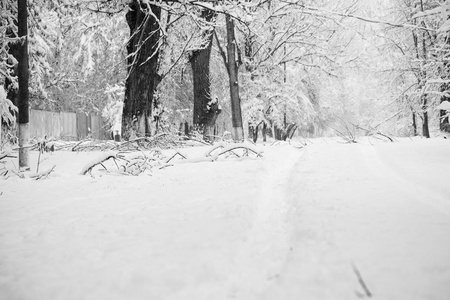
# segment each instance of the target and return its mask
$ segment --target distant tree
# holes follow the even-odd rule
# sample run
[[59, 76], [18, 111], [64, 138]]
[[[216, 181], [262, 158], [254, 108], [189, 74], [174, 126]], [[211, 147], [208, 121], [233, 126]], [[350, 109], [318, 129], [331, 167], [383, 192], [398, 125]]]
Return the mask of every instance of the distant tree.
[[[274, 136], [279, 139], [288, 136], [289, 125], [294, 123], [305, 128], [308, 123], [313, 121], [320, 110], [319, 97], [311, 97], [317, 90], [310, 84], [304, 84], [319, 74], [333, 77], [337, 76], [336, 70], [343, 67], [339, 63], [342, 50], [351, 38], [345, 35], [346, 30], [342, 23], [345, 18], [331, 15], [324, 16], [325, 11], [334, 11], [345, 10], [347, 4], [342, 2], [310, 1], [296, 1], [285, 3], [270, 1], [247, 9], [250, 15], [245, 24], [238, 27], [242, 37], [244, 65], [242, 87], [242, 96], [245, 109], [243, 118], [248, 122], [250, 134], [256, 139], [260, 126], [263, 130], [264, 138], [266, 126], [270, 125], [275, 132]], [[310, 8], [307, 4], [315, 5]], [[253, 20], [264, 20], [258, 22]]]

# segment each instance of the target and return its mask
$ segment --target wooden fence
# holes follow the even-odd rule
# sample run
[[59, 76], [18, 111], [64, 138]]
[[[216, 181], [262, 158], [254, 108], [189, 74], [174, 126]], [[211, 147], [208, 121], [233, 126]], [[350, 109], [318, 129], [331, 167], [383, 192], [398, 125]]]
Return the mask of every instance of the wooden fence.
[[54, 137], [66, 140], [80, 140], [89, 136], [95, 139], [104, 140], [110, 139], [110, 134], [106, 124], [102, 117], [97, 115], [88, 115], [81, 113], [53, 112], [37, 110], [31, 110], [29, 122], [30, 136], [38, 138], [46, 136], [49, 137]]

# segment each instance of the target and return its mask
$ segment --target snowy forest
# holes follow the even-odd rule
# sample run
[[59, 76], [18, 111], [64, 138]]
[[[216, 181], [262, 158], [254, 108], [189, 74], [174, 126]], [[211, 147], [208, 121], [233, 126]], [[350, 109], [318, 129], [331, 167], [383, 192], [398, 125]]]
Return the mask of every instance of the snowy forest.
[[[252, 136], [256, 141], [258, 132], [281, 138], [295, 125], [297, 134], [315, 136], [335, 134], [334, 129], [342, 127], [342, 123], [361, 127], [368, 132], [379, 130], [397, 136], [429, 135], [439, 129], [448, 131], [448, 118], [444, 118], [446, 111], [435, 108], [448, 99], [449, 11], [445, 1], [231, 1], [150, 2], [146, 1], [68, 1], [30, 1], [26, 7], [29, 33], [27, 41], [19, 34], [17, 1], [1, 1], [1, 112], [4, 128], [15, 124], [20, 98], [18, 78], [22, 47], [28, 47], [29, 59], [28, 107], [32, 109], [100, 114], [107, 120], [111, 131], [121, 127], [122, 138], [153, 135], [160, 130], [180, 130], [180, 124], [186, 122], [207, 137], [214, 134], [214, 126], [218, 123], [221, 133], [229, 130], [238, 141]], [[121, 115], [121, 126], [117, 127], [117, 115]]]
[[0, 0], [0, 300], [65, 299], [155, 299], [326, 300], [373, 299], [450, 300], [450, 186], [448, 182], [450, 143], [450, 1], [443, 0]]

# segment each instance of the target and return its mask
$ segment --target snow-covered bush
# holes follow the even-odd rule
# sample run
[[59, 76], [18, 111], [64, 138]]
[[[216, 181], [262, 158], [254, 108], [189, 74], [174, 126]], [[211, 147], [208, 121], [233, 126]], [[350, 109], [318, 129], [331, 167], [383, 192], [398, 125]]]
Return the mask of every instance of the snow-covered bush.
[[7, 98], [6, 93], [3, 87], [4, 86], [0, 86], [0, 119], [4, 122], [11, 125], [15, 123], [15, 117], [12, 112], [17, 112], [17, 107], [8, 99]]

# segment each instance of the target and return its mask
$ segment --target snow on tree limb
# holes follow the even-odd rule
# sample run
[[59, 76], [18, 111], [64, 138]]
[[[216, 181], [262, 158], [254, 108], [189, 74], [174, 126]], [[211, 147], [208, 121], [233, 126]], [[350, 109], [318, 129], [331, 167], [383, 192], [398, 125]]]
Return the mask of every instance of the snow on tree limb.
[[441, 110], [446, 110], [450, 111], [450, 102], [448, 101], [444, 101], [435, 108]]
[[84, 175], [89, 172], [96, 166], [111, 158], [115, 159], [117, 154], [113, 151], [109, 151], [102, 154], [102, 155], [94, 159], [85, 165], [80, 173], [80, 175]]
[[364, 22], [378, 24], [382, 24], [387, 25], [393, 27], [407, 28], [414, 29], [418, 29], [426, 31], [436, 31], [436, 29], [422, 26], [415, 24], [403, 23], [405, 24], [393, 23], [388, 21], [373, 19], [357, 15], [350, 13], [343, 13], [330, 11], [318, 8], [319, 7], [313, 7], [307, 6], [298, 2], [299, 1], [295, 1], [290, 4], [295, 5], [303, 8], [307, 11], [313, 12], [320, 15], [327, 16], [332, 15], [347, 18], [351, 18], [359, 20]]
[[16, 114], [18, 110], [17, 108], [7, 97], [6, 91], [5, 91], [3, 86], [1, 84], [0, 87], [0, 120], [3, 120], [2, 119], [6, 122], [11, 124], [14, 123], [15, 119], [14, 113], [13, 115], [12, 112], [16, 112]]

